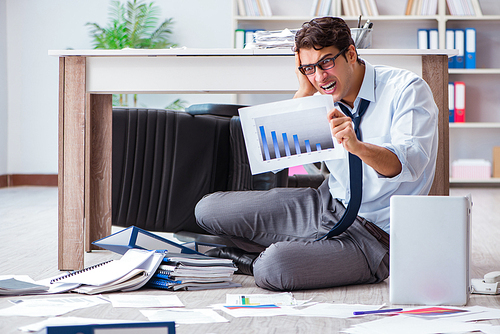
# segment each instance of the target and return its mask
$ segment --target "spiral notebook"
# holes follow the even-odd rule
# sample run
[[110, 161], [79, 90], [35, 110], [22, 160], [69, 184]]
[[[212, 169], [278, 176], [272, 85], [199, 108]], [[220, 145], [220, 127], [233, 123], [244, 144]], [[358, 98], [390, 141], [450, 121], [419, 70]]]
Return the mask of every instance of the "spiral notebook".
[[52, 279], [49, 283], [75, 283], [81, 285], [72, 291], [83, 293], [91, 294], [107, 292], [119, 290], [126, 291], [136, 290], [145, 285], [157, 269], [164, 257], [164, 253], [135, 249], [130, 249], [118, 260], [114, 260], [102, 263]]

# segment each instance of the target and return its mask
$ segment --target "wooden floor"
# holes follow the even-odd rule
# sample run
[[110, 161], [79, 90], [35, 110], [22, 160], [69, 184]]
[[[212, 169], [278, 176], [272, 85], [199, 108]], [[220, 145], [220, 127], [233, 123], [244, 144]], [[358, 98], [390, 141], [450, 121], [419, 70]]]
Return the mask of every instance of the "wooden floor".
[[[22, 274], [31, 276], [34, 280], [50, 277], [59, 273], [57, 269], [57, 187], [14, 187], [0, 189], [0, 275], [9, 274]], [[472, 222], [472, 278], [480, 278], [487, 272], [500, 270], [500, 188], [452, 188], [449, 195], [465, 195], [471, 192], [473, 201]], [[181, 325], [177, 326], [177, 333], [299, 333], [336, 333], [343, 329], [361, 321], [371, 320], [376, 318], [350, 319], [344, 320], [321, 318], [287, 317], [234, 318], [224, 315], [230, 322], [221, 324]], [[333, 288], [329, 289], [293, 292], [297, 299], [339, 303], [389, 304], [388, 280], [379, 284]], [[187, 308], [204, 308], [212, 304], [225, 302], [225, 293], [271, 293], [256, 287], [252, 277], [238, 275], [235, 280], [243, 284], [243, 288], [176, 293]], [[102, 306], [74, 311], [64, 316], [92, 317], [113, 319], [146, 320], [137, 309], [113, 309], [110, 304]], [[16, 329], [20, 326], [41, 321], [43, 318], [21, 317], [0, 317], [0, 333], [21, 333]], [[500, 296], [472, 295], [469, 304], [500, 308]], [[85, 255], [85, 265], [89, 266], [117, 256], [109, 251], [95, 251]], [[175, 292], [158, 290], [144, 290], [129, 293], [170, 294]], [[9, 306], [8, 297], [0, 297], [0, 309]], [[70, 297], [77, 294], [65, 294]], [[34, 296], [26, 298], [40, 298]]]

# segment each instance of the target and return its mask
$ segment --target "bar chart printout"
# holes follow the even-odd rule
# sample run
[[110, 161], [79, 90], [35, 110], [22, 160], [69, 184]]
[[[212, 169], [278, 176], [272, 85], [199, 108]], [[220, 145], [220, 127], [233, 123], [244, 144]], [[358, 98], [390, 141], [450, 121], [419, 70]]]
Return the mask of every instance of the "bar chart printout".
[[[315, 152], [320, 152], [324, 150], [334, 149], [335, 146], [326, 118], [325, 108], [319, 108], [296, 111], [292, 113], [288, 113], [286, 117], [281, 114], [258, 117], [254, 118], [255, 126], [258, 129], [262, 158], [265, 161]], [[327, 126], [325, 128], [317, 125], [322, 119]]]
[[306, 98], [289, 100], [239, 109], [244, 137], [252, 173], [254, 174], [327, 160], [341, 158], [345, 156], [343, 147], [334, 141], [327, 118], [327, 113], [333, 106], [333, 102], [330, 96], [315, 96]]

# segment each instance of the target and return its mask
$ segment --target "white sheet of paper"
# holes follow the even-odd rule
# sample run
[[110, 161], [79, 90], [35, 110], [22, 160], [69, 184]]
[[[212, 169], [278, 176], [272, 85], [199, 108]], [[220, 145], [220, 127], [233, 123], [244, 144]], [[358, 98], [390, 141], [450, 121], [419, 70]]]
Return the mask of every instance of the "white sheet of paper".
[[230, 307], [225, 305], [213, 305], [214, 308], [222, 311], [233, 317], [239, 318], [240, 317], [258, 317], [279, 316], [281, 315], [296, 316], [300, 314], [300, 311], [293, 306], [277, 306], [273, 307], [251, 306], [252, 305], [245, 306], [243, 305]]
[[455, 332], [460, 333], [465, 333], [471, 331], [479, 330], [484, 325], [454, 321], [449, 318], [445, 319], [426, 319], [418, 317], [411, 317], [398, 315], [398, 316], [385, 317], [381, 319], [362, 323], [342, 331], [346, 333], [357, 334], [365, 333], [374, 334], [399, 334], [403, 333], [408, 334], [423, 334], [446, 333], [451, 333]]
[[0, 310], [0, 316], [29, 316], [33, 317], [46, 316], [55, 316], [64, 314], [77, 309], [85, 308], [101, 304], [108, 303], [105, 300], [96, 296], [90, 296], [92, 297], [51, 298], [15, 300], [14, 305]]
[[226, 306], [245, 305], [271, 305], [271, 304], [279, 306], [293, 306], [298, 305], [292, 293], [288, 292], [284, 292], [282, 293], [260, 294], [248, 294], [244, 295], [240, 294], [226, 294]]
[[278, 170], [285, 168], [317, 162], [341, 158], [345, 157], [345, 151], [342, 146], [333, 139], [327, 117], [327, 113], [334, 107], [333, 98], [329, 95], [317, 95], [308, 97], [287, 100], [248, 107], [239, 109], [240, 118], [250, 166], [252, 174]]
[[500, 319], [500, 309], [497, 309], [480, 306], [472, 306], [464, 308], [468, 310], [467, 314], [455, 315], [454, 319], [465, 322], [468, 321], [489, 320], [494, 319]]
[[226, 322], [230, 321], [223, 317], [213, 310], [209, 309], [162, 309], [160, 310], [141, 310], [140, 312], [151, 321], [174, 321], [178, 324], [191, 324], [208, 323]]
[[341, 304], [321, 303], [317, 304], [304, 309], [300, 310], [299, 316], [312, 317], [324, 317], [341, 318], [358, 317], [354, 315], [353, 316], [353, 312], [360, 311], [366, 311], [377, 310], [383, 307], [385, 305], [375, 305], [353, 304]]
[[113, 307], [117, 307], [150, 308], [173, 307], [184, 307], [184, 305], [181, 301], [177, 295], [146, 295], [124, 294], [110, 294], [108, 297], [112, 303]]

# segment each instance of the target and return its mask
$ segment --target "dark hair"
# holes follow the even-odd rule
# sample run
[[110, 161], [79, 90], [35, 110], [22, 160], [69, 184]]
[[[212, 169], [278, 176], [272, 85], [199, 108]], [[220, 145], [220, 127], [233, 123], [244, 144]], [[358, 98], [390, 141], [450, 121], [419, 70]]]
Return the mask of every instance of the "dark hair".
[[303, 23], [302, 27], [297, 32], [295, 36], [295, 45], [293, 49], [294, 52], [298, 52], [301, 48], [319, 50], [331, 46], [336, 47], [339, 51], [351, 45], [355, 45], [355, 44], [351, 36], [351, 31], [349, 27], [343, 19], [336, 17], [323, 17], [312, 19], [311, 21]]

